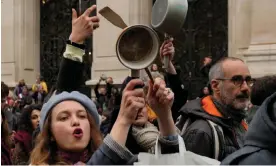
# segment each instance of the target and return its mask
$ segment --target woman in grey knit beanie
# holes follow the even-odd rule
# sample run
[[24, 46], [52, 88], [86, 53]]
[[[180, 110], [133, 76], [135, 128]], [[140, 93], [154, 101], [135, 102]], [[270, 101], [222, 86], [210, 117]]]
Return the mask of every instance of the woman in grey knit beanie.
[[[32, 164], [74, 164], [80, 161], [86, 163], [92, 154], [102, 143], [102, 137], [99, 129], [100, 121], [98, 113], [95, 104], [86, 96], [78, 92], [64, 92], [57, 95], [53, 95], [48, 102], [44, 104], [41, 111], [39, 128], [41, 132], [38, 137], [36, 145], [31, 156], [31, 160]], [[45, 158], [42, 156], [48, 156], [51, 158]]]

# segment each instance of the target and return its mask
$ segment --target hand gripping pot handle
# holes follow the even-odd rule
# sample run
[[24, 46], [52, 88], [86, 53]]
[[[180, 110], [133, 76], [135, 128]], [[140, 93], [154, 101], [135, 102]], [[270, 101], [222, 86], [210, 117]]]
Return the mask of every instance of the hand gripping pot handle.
[[[163, 63], [163, 67], [164, 69], [168, 69], [169, 67], [169, 62], [170, 60], [168, 56], [164, 56]], [[172, 37], [170, 36], [169, 36], [166, 32], [165, 35], [165, 40], [168, 40]]]

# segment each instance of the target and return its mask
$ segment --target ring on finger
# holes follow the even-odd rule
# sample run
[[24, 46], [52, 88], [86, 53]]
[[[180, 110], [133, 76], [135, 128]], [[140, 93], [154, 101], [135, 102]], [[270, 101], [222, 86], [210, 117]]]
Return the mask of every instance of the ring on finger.
[[170, 88], [166, 88], [167, 94], [168, 95], [172, 92]]

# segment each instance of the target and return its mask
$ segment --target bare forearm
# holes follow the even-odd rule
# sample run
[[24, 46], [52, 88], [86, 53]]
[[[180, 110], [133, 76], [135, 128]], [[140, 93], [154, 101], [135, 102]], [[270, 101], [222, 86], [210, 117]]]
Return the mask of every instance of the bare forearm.
[[162, 136], [166, 136], [175, 135], [177, 134], [173, 119], [171, 114], [167, 115], [169, 116], [159, 117], [158, 118], [158, 123], [160, 132]]
[[122, 146], [125, 146], [130, 126], [128, 125], [126, 125], [117, 121], [116, 121], [112, 129], [110, 134], [113, 139], [114, 140], [119, 144]]
[[169, 64], [169, 68], [167, 69], [167, 73], [171, 74], [176, 75], [177, 73], [173, 64], [172, 63], [171, 61]]

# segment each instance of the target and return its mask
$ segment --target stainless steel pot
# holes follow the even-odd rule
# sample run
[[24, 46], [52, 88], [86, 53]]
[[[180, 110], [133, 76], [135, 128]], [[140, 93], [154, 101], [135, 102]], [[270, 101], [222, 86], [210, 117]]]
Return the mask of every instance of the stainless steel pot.
[[122, 31], [122, 32], [118, 38], [116, 44], [116, 53], [119, 60], [124, 66], [133, 70], [137, 70], [144, 69], [151, 65], [158, 55], [159, 51], [160, 41], [159, 43], [159, 38], [157, 34], [152, 28], [145, 25], [135, 25], [127, 27]]
[[174, 35], [178, 33], [181, 29], [185, 21], [188, 9], [188, 4], [187, 0], [157, 0], [154, 5], [152, 11], [152, 17], [151, 24], [153, 28], [162, 33], [166, 33], [170, 35]]
[[[151, 24], [154, 29], [160, 32], [165, 34], [165, 39], [171, 38], [169, 37], [175, 35], [181, 30], [185, 21], [188, 9], [188, 4], [187, 0], [157, 0], [154, 5], [152, 11], [152, 17]], [[164, 57], [163, 67], [167, 70], [169, 63], [169, 59], [168, 57]]]

